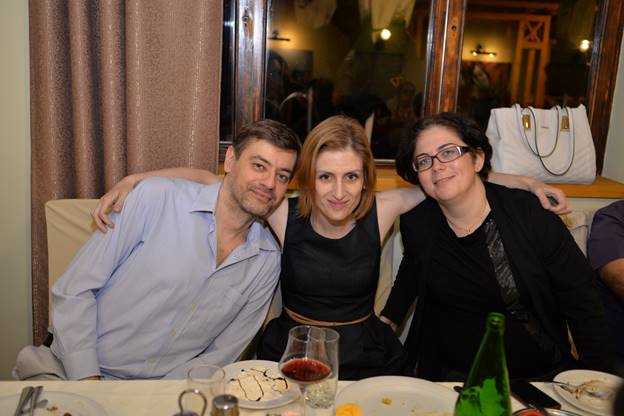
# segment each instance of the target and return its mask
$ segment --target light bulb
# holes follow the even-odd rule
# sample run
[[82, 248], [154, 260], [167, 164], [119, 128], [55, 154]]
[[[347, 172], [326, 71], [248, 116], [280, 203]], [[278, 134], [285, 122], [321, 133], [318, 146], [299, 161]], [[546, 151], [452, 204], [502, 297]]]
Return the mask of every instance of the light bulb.
[[380, 35], [381, 39], [385, 41], [389, 39], [390, 38], [392, 34], [390, 30], [384, 28], [383, 30], [382, 28]]
[[581, 51], [587, 51], [590, 47], [590, 41], [586, 39], [585, 39], [581, 41], [580, 48]]

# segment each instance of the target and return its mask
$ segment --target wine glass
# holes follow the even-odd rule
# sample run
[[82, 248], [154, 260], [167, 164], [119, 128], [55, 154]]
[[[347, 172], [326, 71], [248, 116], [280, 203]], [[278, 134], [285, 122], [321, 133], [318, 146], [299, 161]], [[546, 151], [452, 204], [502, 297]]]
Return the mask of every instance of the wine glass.
[[291, 328], [289, 332], [287, 346], [279, 362], [279, 369], [286, 378], [299, 385], [304, 401], [304, 415], [308, 416], [317, 415], [333, 415], [338, 376], [338, 348], [339, 334], [331, 329], [304, 325]]

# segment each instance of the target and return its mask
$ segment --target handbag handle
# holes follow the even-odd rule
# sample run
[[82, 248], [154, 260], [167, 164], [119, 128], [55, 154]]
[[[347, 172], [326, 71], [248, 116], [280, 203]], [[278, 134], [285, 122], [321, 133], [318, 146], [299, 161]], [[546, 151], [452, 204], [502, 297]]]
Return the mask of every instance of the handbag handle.
[[[522, 134], [524, 140], [530, 150], [534, 155], [538, 157], [545, 158], [551, 156], [554, 152], [556, 150], [559, 139], [559, 111], [560, 107], [558, 106], [553, 107], [557, 112], [557, 122], [555, 142], [551, 150], [544, 154], [540, 154], [537, 143], [537, 132], [538, 128], [537, 121], [534, 110], [534, 108], [530, 106], [525, 109], [521, 108], [519, 104], [514, 105], [520, 121]], [[527, 110], [531, 117], [533, 125], [533, 141], [535, 148], [532, 146], [526, 133], [527, 128], [523, 126], [522, 119], [525, 114], [525, 110]]]
[[544, 159], [552, 155], [556, 149], [559, 141], [560, 119], [560, 108], [558, 105], [554, 107], [557, 112], [557, 122], [555, 142], [552, 148], [547, 154], [541, 154], [539, 148], [537, 134], [538, 127], [537, 125], [537, 121], [533, 107], [529, 106], [527, 108], [533, 121], [534, 135], [533, 133], [534, 149], [530, 143], [525, 130], [522, 124], [522, 117], [524, 114], [524, 109], [521, 108], [519, 104], [514, 104], [514, 107], [519, 116], [520, 128], [523, 134], [523, 137], [530, 151], [539, 159], [542, 166], [548, 173], [554, 176], [564, 176], [570, 169], [574, 160], [575, 145], [574, 130], [574, 125], [569, 107], [565, 106], [564, 109], [569, 120], [571, 140], [572, 142], [568, 166], [562, 172], [555, 172], [546, 166]]

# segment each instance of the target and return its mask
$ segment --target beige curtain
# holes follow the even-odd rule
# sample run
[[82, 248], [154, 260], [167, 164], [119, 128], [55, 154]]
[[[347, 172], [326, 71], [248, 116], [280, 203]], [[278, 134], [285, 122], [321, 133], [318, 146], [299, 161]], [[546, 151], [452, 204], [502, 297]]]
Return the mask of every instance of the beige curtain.
[[222, 34], [222, 0], [31, 0], [29, 4], [31, 87], [32, 190], [32, 285], [34, 342], [39, 343], [47, 332], [48, 316], [47, 251], [43, 203], [51, 199], [97, 197], [128, 173], [172, 166], [190, 166], [215, 170], [217, 166]]

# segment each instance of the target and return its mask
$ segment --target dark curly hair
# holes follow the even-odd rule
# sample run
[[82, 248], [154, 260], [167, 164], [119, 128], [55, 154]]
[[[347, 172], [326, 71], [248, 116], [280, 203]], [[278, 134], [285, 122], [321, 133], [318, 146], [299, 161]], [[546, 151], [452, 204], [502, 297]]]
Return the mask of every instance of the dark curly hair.
[[448, 128], [456, 133], [466, 144], [474, 149], [482, 150], [484, 155], [484, 164], [478, 175], [486, 182], [491, 166], [492, 148], [484, 133], [478, 125], [471, 119], [463, 114], [457, 113], [445, 112], [422, 118], [408, 125], [401, 133], [401, 139], [398, 152], [396, 156], [396, 170], [399, 176], [408, 182], [419, 185], [418, 174], [412, 167], [416, 142], [423, 131], [436, 126]]

